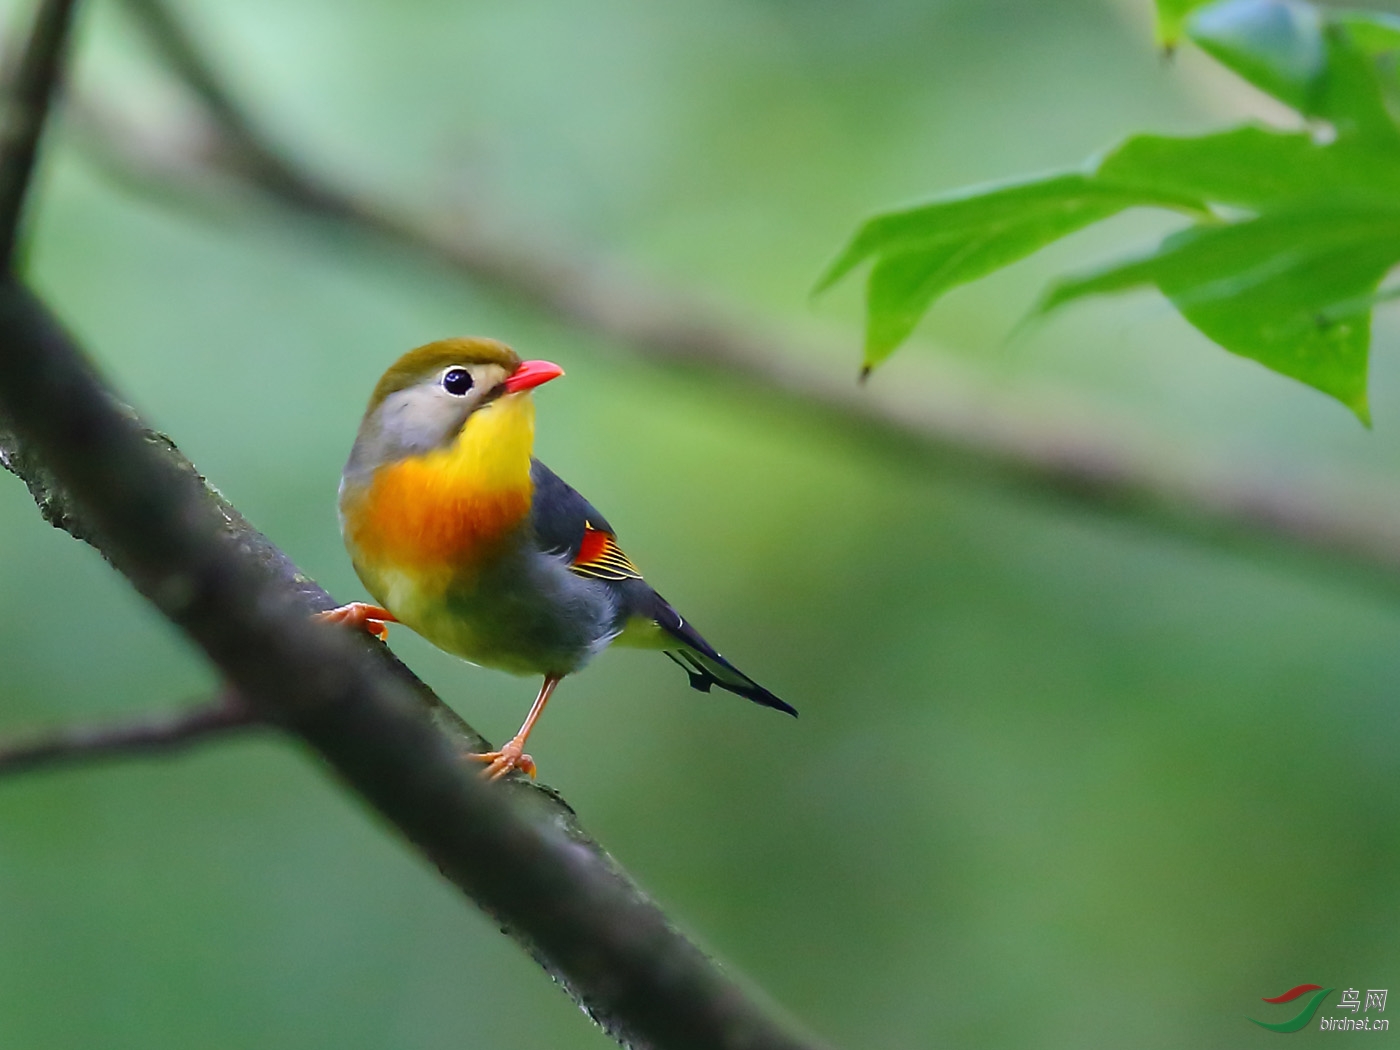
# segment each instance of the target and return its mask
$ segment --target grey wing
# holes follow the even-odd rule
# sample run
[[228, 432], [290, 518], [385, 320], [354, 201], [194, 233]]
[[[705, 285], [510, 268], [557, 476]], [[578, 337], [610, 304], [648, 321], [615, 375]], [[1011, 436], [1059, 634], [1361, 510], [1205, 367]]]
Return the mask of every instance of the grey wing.
[[612, 528], [596, 507], [539, 460], [531, 458], [531, 478], [533, 486], [532, 524], [541, 548], [551, 553], [566, 555], [571, 563], [579, 554], [587, 528], [613, 533]]

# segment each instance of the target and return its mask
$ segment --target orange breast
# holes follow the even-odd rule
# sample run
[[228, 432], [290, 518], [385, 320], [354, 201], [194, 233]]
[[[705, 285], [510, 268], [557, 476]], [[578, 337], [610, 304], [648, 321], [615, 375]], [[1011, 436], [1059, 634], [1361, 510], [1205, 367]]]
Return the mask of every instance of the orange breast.
[[360, 559], [372, 564], [400, 566], [409, 569], [438, 569], [469, 570], [516, 528], [530, 511], [532, 491], [527, 479], [524, 486], [486, 487], [471, 484], [458, 472], [431, 457], [401, 461], [379, 469], [360, 497], [345, 501], [346, 537]]

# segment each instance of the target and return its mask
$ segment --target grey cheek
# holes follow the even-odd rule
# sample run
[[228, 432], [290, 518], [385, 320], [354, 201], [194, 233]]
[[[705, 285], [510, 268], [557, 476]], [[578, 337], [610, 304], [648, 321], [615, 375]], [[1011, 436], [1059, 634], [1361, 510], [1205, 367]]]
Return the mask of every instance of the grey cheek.
[[416, 424], [409, 404], [404, 400], [396, 398], [381, 409], [381, 431], [387, 440], [394, 444], [411, 444], [414, 433], [421, 424]]
[[415, 392], [386, 405], [384, 414], [381, 418], [381, 431], [398, 454], [421, 454], [448, 445], [456, 436], [475, 403], [472, 399], [449, 399], [426, 392]]
[[426, 406], [412, 404], [408, 398], [399, 398], [390, 404], [386, 404], [381, 415], [381, 431], [389, 448], [400, 453], [414, 453], [426, 451], [438, 444], [438, 435], [431, 412], [425, 411]]

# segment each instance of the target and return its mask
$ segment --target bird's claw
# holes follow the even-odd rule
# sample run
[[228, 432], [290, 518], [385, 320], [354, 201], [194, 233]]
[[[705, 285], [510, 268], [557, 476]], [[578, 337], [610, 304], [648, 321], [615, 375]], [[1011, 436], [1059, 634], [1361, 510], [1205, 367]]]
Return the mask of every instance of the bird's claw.
[[487, 764], [482, 771], [483, 778], [494, 781], [498, 780], [517, 769], [525, 773], [533, 779], [537, 772], [536, 764], [530, 755], [524, 753], [522, 745], [513, 740], [502, 746], [501, 750], [482, 753], [469, 753], [467, 757]]
[[367, 603], [353, 602], [336, 608], [316, 614], [315, 618], [323, 622], [335, 624], [343, 624], [355, 629], [362, 630], [384, 642], [388, 637], [388, 622], [397, 622], [395, 617], [387, 609]]

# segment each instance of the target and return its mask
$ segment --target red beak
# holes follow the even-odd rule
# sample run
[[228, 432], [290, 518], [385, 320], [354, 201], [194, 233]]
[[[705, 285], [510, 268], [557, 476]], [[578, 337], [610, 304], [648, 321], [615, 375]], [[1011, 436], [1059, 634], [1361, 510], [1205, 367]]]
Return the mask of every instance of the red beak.
[[507, 393], [517, 393], [531, 389], [565, 374], [560, 366], [544, 360], [531, 360], [522, 362], [511, 376], [505, 381], [504, 388]]

